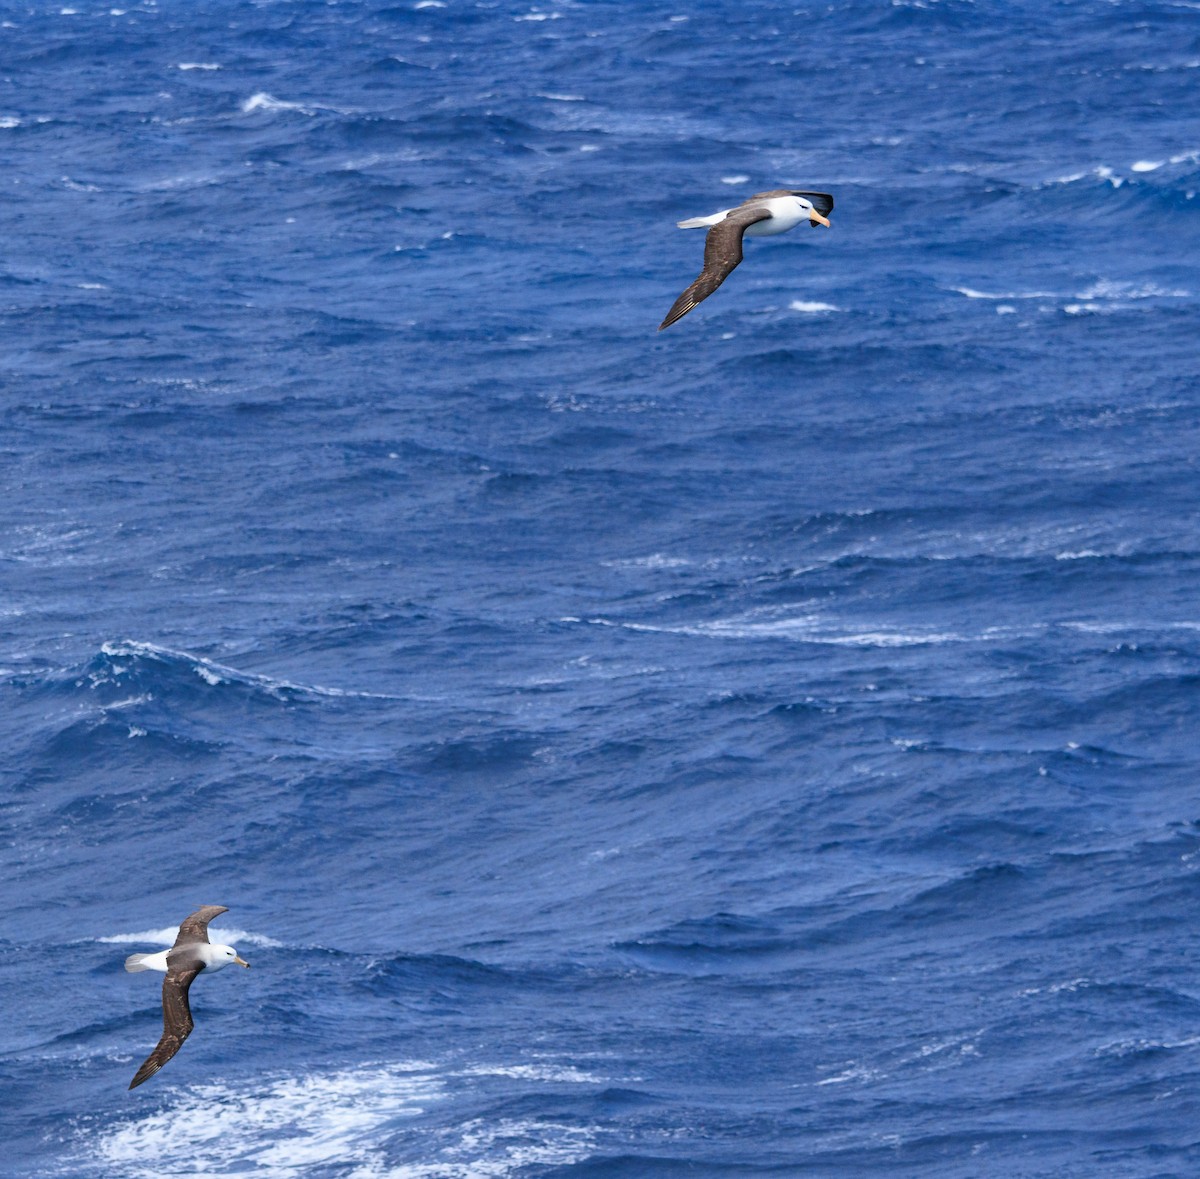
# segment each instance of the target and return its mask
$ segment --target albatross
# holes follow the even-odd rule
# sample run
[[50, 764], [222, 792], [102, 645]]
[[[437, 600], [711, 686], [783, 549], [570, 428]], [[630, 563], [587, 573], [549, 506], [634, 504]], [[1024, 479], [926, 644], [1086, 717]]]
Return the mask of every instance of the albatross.
[[129, 1088], [137, 1087], [162, 1068], [177, 1052], [194, 1027], [187, 992], [199, 972], [219, 970], [231, 963], [249, 967], [232, 946], [208, 942], [208, 924], [213, 918], [229, 910], [223, 906], [209, 905], [202, 907], [184, 919], [172, 948], [156, 953], [135, 953], [125, 960], [125, 969], [129, 972], [156, 970], [166, 973], [162, 990], [163, 1016], [163, 1033], [157, 1045], [135, 1074]]
[[670, 326], [714, 292], [743, 259], [743, 236], [766, 236], [784, 233], [806, 219], [814, 227], [818, 225], [831, 226], [828, 217], [835, 204], [831, 194], [801, 190], [772, 190], [753, 195], [737, 207], [723, 210], [709, 216], [686, 219], [677, 223], [683, 229], [711, 226], [706, 238], [703, 270], [693, 283], [680, 295], [659, 327], [659, 332]]

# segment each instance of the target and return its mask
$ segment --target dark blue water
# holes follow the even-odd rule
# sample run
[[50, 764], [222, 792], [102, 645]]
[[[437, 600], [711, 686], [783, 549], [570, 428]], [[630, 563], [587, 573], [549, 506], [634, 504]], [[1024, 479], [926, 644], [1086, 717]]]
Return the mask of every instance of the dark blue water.
[[[0, 952], [0, 1173], [16, 1176], [141, 1179], [198, 1174], [289, 1179], [827, 1176], [1184, 1177], [1200, 1169], [1200, 795], [1200, 531], [1197, 316], [1200, 311], [1200, 5], [1169, 0], [618, 3], [73, 3], [0, 7], [0, 382]], [[704, 238], [673, 225], [777, 186], [833, 191], [833, 227], [747, 243], [747, 261], [710, 300], [661, 336], [654, 328], [699, 268]], [[198, 1030], [162, 1073], [131, 1094], [125, 1086], [159, 1034], [158, 976], [124, 974], [124, 955], [167, 945], [180, 918], [205, 902], [231, 907], [214, 926], [254, 967], [200, 978], [191, 995]]]

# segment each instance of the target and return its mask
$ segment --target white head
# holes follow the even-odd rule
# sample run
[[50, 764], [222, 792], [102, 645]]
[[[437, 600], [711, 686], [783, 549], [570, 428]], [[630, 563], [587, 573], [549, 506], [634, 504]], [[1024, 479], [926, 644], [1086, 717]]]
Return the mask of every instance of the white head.
[[201, 953], [207, 969], [216, 971], [230, 964], [235, 963], [248, 968], [249, 964], [241, 958], [233, 947], [217, 943], [202, 946]]
[[830, 228], [830, 223], [828, 219], [816, 210], [812, 202], [804, 196], [793, 194], [793, 199], [804, 217], [814, 224], [820, 224]]

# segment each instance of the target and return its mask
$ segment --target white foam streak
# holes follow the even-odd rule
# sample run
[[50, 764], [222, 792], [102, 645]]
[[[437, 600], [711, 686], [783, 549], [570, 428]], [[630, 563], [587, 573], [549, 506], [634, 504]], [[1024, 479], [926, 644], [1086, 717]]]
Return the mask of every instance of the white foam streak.
[[567, 1167], [587, 1157], [594, 1149], [594, 1134], [586, 1128], [538, 1120], [505, 1119], [497, 1122], [478, 1120], [464, 1124], [460, 1130], [461, 1139], [454, 1147], [440, 1152], [445, 1160], [373, 1171], [354, 1171], [349, 1179], [500, 1179], [525, 1173], [528, 1168], [536, 1166]]
[[[384, 694], [300, 684], [295, 682], [237, 670], [188, 652], [150, 643], [126, 640], [119, 642], [105, 642], [101, 648], [103, 654], [116, 658], [148, 657], [180, 661], [190, 664], [194, 673], [206, 683], [214, 687], [227, 683], [241, 683], [258, 687], [273, 694], [283, 691], [291, 691], [305, 694], [337, 698], [398, 699]], [[103, 677], [95, 679], [95, 684], [110, 681]], [[114, 674], [121, 675], [125, 669], [117, 669]]]
[[637, 632], [674, 634], [721, 639], [780, 639], [825, 645], [873, 647], [901, 647], [991, 640], [996, 636], [994, 631], [974, 636], [934, 631], [879, 629], [832, 629], [815, 615], [789, 618], [761, 620], [742, 619], [720, 620], [681, 626], [660, 626], [636, 623], [618, 623], [602, 618], [591, 618], [586, 620], [590, 625], [616, 626]]
[[[568, 1166], [592, 1154], [596, 1142], [592, 1129], [540, 1119], [463, 1119], [451, 1108], [438, 1120], [430, 1117], [451, 1094], [435, 1064], [413, 1061], [387, 1064], [374, 1062], [336, 1072], [269, 1079], [238, 1089], [226, 1084], [195, 1085], [149, 1114], [120, 1124], [100, 1123], [95, 1138], [81, 1144], [86, 1153], [126, 1179], [161, 1179], [162, 1175], [216, 1173], [237, 1179], [293, 1179], [331, 1166], [348, 1179], [482, 1179], [517, 1175], [530, 1166]], [[600, 1079], [567, 1067], [517, 1065], [475, 1068], [451, 1075], [512, 1077], [523, 1082], [600, 1083]], [[424, 1160], [408, 1164], [392, 1157], [395, 1143], [405, 1155]]]
[[828, 303], [813, 301], [793, 300], [789, 305], [789, 309], [803, 313], [816, 313], [837, 312], [842, 310], [838, 307]]
[[1120, 301], [1160, 298], [1191, 298], [1191, 292], [1185, 289], [1162, 287], [1153, 283], [1116, 282], [1105, 279], [1100, 279], [1082, 291], [1071, 293], [1040, 290], [989, 292], [965, 286], [955, 286], [948, 289], [969, 299], [1003, 301], [1053, 299], [1080, 301], [1064, 309], [1070, 311], [1084, 309], [1095, 310], [1099, 300]]
[[[94, 941], [105, 944], [157, 944], [171, 946], [178, 934], [178, 926], [163, 928], [130, 933], [120, 933], [96, 938]], [[271, 948], [281, 948], [283, 943], [268, 936], [251, 932], [237, 928], [223, 928], [210, 927], [209, 932], [210, 941], [229, 945], [248, 944]]]
[[1052, 298], [1061, 297], [1054, 293], [1044, 291], [991, 293], [963, 286], [957, 287], [950, 288], [955, 292], [961, 294], [970, 299], [993, 300], [1011, 300]]
[[210, 1157], [223, 1175], [271, 1178], [306, 1174], [309, 1168], [328, 1165], [365, 1164], [369, 1169], [352, 1172], [363, 1176], [384, 1174], [375, 1137], [398, 1118], [416, 1117], [443, 1096], [443, 1086], [423, 1065], [369, 1066], [325, 1075], [282, 1078], [236, 1093], [223, 1084], [195, 1086], [157, 1112], [102, 1133], [98, 1141], [89, 1145], [102, 1162], [120, 1168], [126, 1179], [157, 1179], [166, 1174], [196, 1174], [199, 1162]]
[[597, 1074], [586, 1072], [574, 1067], [551, 1064], [539, 1064], [535, 1065], [511, 1065], [473, 1066], [463, 1071], [466, 1076], [498, 1076], [522, 1080], [540, 1081], [554, 1083], [585, 1084], [603, 1084], [605, 1079]]

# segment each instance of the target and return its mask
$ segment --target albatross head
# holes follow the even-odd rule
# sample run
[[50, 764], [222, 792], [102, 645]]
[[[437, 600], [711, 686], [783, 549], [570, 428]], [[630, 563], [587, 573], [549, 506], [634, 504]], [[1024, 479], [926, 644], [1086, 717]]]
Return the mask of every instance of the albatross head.
[[208, 970], [218, 970], [229, 964], [234, 963], [248, 968], [250, 964], [241, 958], [233, 947], [222, 944], [213, 944], [205, 948], [204, 956]]
[[805, 194], [793, 190], [792, 194], [801, 210], [803, 215], [807, 216], [811, 224], [820, 224], [830, 228], [830, 221], [819, 212]]

